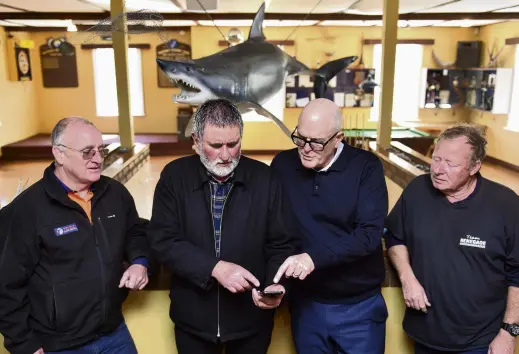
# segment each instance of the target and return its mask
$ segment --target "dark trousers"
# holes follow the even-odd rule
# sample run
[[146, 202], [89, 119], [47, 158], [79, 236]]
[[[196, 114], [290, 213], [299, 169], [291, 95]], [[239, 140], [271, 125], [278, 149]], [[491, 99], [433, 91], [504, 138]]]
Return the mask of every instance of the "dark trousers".
[[441, 351], [427, 347], [419, 343], [415, 342], [415, 346], [414, 353], [417, 354], [443, 354], [441, 353], [450, 354], [487, 354], [489, 349], [488, 347], [484, 348], [476, 349], [465, 351]]
[[203, 339], [179, 328], [175, 325], [175, 337], [178, 354], [222, 354], [224, 349], [226, 354], [266, 354], [271, 341], [272, 327], [245, 338], [230, 341], [223, 343], [214, 343]]
[[58, 354], [137, 354], [137, 350], [130, 333], [125, 323], [123, 323], [113, 332], [103, 336], [81, 347], [57, 352], [51, 352], [45, 351], [45, 354], [50, 354], [54, 353]]
[[301, 298], [293, 298], [291, 302], [291, 311], [292, 331], [296, 349], [298, 354], [384, 354], [385, 346], [386, 320], [388, 316], [387, 306], [383, 297], [380, 293], [372, 297], [355, 304], [324, 304]]

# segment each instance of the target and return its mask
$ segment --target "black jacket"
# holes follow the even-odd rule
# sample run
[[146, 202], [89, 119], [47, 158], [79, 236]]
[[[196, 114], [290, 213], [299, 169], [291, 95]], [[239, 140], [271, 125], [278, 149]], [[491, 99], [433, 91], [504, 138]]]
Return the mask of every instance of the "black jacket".
[[[168, 164], [162, 172], [155, 191], [152, 215], [148, 230], [151, 246], [158, 261], [168, 267], [172, 273], [170, 316], [175, 325], [207, 340], [216, 341], [219, 326], [221, 340], [225, 341], [250, 335], [272, 324], [274, 310], [263, 310], [255, 306], [250, 291], [234, 294], [221, 286], [210, 274], [219, 260], [215, 254], [215, 249], [210, 197], [209, 177], [197, 154], [178, 159]], [[270, 285], [280, 265], [290, 256], [297, 253], [297, 236], [293, 231], [293, 220], [279, 183], [267, 165], [242, 156], [232, 179], [233, 185], [224, 208], [222, 218], [221, 260], [238, 264], [251, 272], [261, 283], [260, 288]]]
[[127, 290], [117, 288], [124, 270], [123, 263], [139, 257], [148, 257], [148, 244], [143, 224], [137, 214], [133, 199], [125, 187], [116, 181], [103, 176], [93, 186], [94, 196], [92, 200], [92, 225], [81, 207], [69, 198], [66, 191], [54, 174], [53, 164], [45, 170], [43, 178], [30, 187], [0, 212], [0, 332], [5, 338], [4, 346], [13, 354], [33, 354], [40, 346], [46, 351], [56, 351], [85, 343], [117, 328], [123, 320], [121, 305], [127, 295]]

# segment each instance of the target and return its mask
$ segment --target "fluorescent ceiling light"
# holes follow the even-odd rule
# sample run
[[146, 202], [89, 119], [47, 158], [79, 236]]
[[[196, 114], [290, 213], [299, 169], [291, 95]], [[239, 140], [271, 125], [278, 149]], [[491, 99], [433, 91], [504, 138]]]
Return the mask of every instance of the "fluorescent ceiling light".
[[300, 26], [310, 26], [314, 25], [319, 21], [313, 20], [308, 20], [304, 21], [296, 20], [264, 20], [263, 22], [264, 26], [268, 27], [270, 26], [274, 27], [275, 26], [295, 26], [293, 27]]
[[198, 21], [198, 23], [203, 26], [215, 26], [215, 25], [219, 27], [247, 27], [251, 26], [253, 21], [251, 20], [215, 20], [214, 22], [209, 20], [202, 20]]

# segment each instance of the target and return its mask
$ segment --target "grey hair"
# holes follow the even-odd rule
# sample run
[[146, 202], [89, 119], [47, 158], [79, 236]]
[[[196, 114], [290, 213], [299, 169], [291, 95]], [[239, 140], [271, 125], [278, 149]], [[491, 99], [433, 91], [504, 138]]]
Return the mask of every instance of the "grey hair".
[[439, 136], [437, 142], [443, 139], [449, 140], [458, 138], [459, 137], [464, 137], [467, 139], [467, 143], [472, 147], [471, 165], [475, 165], [478, 161], [482, 162], [486, 155], [486, 149], [487, 141], [483, 129], [475, 125], [470, 124], [466, 123], [459, 123], [443, 131]]
[[67, 117], [60, 120], [55, 126], [52, 131], [51, 136], [51, 140], [52, 146], [57, 146], [62, 144], [63, 136], [69, 124], [74, 123], [79, 123], [96, 127], [94, 124], [85, 118], [73, 116], [74, 117]]
[[219, 127], [238, 126], [240, 130], [240, 136], [243, 136], [243, 122], [241, 114], [236, 106], [230, 101], [226, 99], [210, 99], [199, 106], [194, 116], [192, 132], [200, 138], [203, 138], [204, 129], [207, 124], [213, 125]]

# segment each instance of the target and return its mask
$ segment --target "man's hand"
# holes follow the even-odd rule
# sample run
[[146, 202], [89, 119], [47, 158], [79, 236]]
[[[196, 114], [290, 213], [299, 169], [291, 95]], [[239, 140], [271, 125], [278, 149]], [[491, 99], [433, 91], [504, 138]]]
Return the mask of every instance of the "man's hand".
[[498, 334], [490, 344], [488, 354], [514, 354], [514, 350], [516, 341], [515, 338], [502, 328]]
[[236, 264], [228, 262], [223, 261], [219, 261], [214, 268], [212, 272], [212, 276], [217, 279], [220, 284], [227, 289], [233, 293], [242, 292], [252, 289], [251, 283], [258, 288], [260, 284], [256, 277], [253, 276], [249, 271], [242, 267]]
[[147, 268], [142, 265], [138, 264], [134, 264], [129, 267], [124, 273], [120, 281], [119, 288], [126, 287], [133, 290], [142, 290], [148, 283], [148, 277]]
[[37, 350], [34, 354], [45, 354], [42, 348], [41, 348]]
[[288, 257], [285, 261], [280, 267], [274, 278], [274, 283], [278, 283], [283, 274], [287, 277], [299, 278], [300, 280], [304, 280], [315, 268], [314, 264], [311, 258], [306, 252], [302, 254], [296, 255]]
[[276, 291], [280, 290], [283, 291], [283, 294], [275, 296], [268, 296], [262, 295], [255, 289], [252, 290], [252, 294], [253, 300], [256, 306], [262, 309], [271, 309], [275, 308], [279, 306], [283, 297], [285, 293], [285, 290], [283, 286], [279, 284], [273, 284], [264, 289], [264, 291]]
[[432, 306], [429, 302], [424, 289], [414, 275], [414, 274], [410, 275], [407, 275], [401, 278], [402, 288], [404, 298], [406, 306], [414, 309], [424, 311], [422, 312], [427, 313], [427, 306]]

